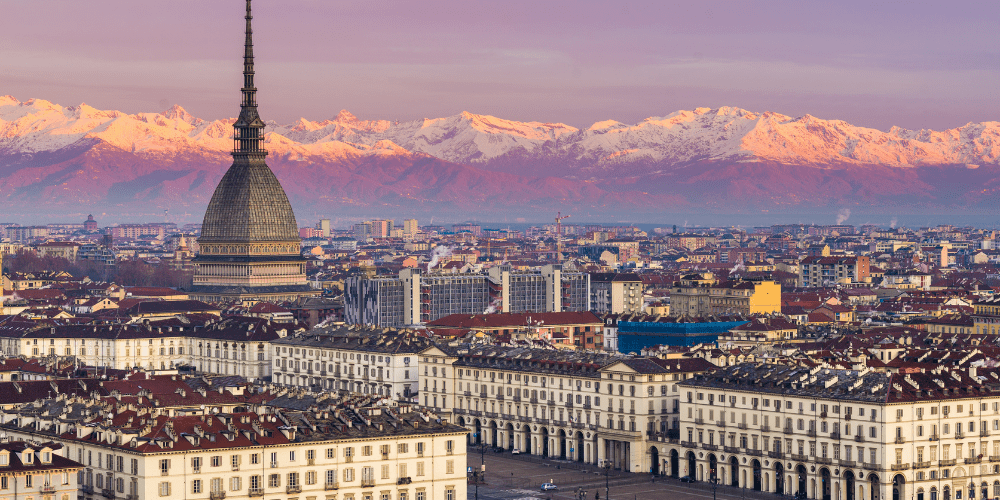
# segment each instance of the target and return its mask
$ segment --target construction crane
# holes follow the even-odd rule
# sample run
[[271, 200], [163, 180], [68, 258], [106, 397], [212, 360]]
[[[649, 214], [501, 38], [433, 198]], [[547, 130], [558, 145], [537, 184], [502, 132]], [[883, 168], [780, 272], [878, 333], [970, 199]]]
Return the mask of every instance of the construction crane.
[[557, 262], [561, 263], [563, 258], [562, 253], [562, 227], [561, 222], [562, 220], [570, 217], [570, 215], [565, 216], [561, 216], [561, 212], [557, 212], [557, 215], [555, 219], [557, 232], [556, 245], [556, 254]]

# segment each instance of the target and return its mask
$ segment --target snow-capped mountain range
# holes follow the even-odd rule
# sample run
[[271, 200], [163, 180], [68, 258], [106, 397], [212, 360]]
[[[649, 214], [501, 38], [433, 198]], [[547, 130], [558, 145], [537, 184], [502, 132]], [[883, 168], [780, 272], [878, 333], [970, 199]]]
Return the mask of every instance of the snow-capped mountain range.
[[[520, 122], [465, 112], [450, 117], [401, 122], [359, 119], [345, 110], [330, 120], [311, 121], [304, 118], [290, 124], [268, 123], [266, 146], [270, 152], [268, 161], [297, 205], [317, 212], [384, 207], [466, 210], [512, 208], [522, 211], [567, 206], [597, 210], [661, 213], [665, 208], [768, 209], [801, 205], [841, 205], [970, 206], [983, 204], [996, 187], [1000, 168], [1000, 122], [973, 123], [945, 131], [892, 129], [885, 132], [807, 115], [795, 118], [771, 112], [757, 113], [734, 107], [680, 111], [630, 124], [604, 120], [582, 130], [560, 123]], [[233, 119], [204, 121], [175, 106], [161, 113], [128, 113], [98, 110], [85, 104], [65, 107], [37, 98], [21, 102], [8, 95], [0, 98], [0, 206], [40, 197], [44, 202], [128, 206], [134, 203], [202, 209], [229, 162]]]

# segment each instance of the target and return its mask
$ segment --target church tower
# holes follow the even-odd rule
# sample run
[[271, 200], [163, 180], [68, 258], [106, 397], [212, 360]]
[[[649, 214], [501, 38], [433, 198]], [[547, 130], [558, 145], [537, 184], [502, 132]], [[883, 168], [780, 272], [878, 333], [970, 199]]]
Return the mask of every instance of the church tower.
[[251, 1], [247, 0], [241, 111], [234, 125], [233, 163], [217, 186], [206, 211], [199, 240], [200, 253], [193, 261], [196, 269], [189, 296], [193, 299], [211, 302], [244, 301], [262, 301], [277, 302], [294, 300], [299, 297], [319, 295], [319, 291], [311, 288], [306, 281], [306, 260], [301, 257], [298, 229], [292, 208], [280, 183], [265, 162], [267, 152], [263, 146], [265, 124], [258, 115], [254, 79]]

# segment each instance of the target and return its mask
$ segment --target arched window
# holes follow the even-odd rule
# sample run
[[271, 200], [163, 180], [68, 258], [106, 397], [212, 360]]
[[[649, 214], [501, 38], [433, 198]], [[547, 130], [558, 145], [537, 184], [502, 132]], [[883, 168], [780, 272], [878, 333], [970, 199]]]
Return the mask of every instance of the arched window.
[[924, 500], [924, 489], [922, 488], [918, 488], [917, 491], [916, 496], [916, 500]]

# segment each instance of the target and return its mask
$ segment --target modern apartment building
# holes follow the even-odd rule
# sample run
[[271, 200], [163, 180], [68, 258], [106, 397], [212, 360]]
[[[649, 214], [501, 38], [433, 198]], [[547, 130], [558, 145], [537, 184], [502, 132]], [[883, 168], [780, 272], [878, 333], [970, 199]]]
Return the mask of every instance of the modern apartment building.
[[582, 311], [590, 308], [590, 277], [585, 273], [564, 271], [560, 265], [546, 265], [537, 272], [514, 272], [508, 264], [491, 268], [487, 273], [461, 273], [439, 272], [425, 273], [415, 268], [401, 270], [398, 277], [372, 277], [358, 276], [345, 279], [345, 319], [347, 323], [395, 327], [425, 323], [452, 314], [481, 314], [487, 311], [510, 312]]
[[591, 310], [596, 313], [628, 314], [642, 312], [643, 304], [643, 286], [641, 278], [636, 273], [595, 273], [590, 275]]
[[800, 276], [799, 285], [803, 287], [827, 287], [842, 284], [863, 283], [871, 281], [869, 256], [832, 257], [816, 256], [810, 256], [800, 261]]

